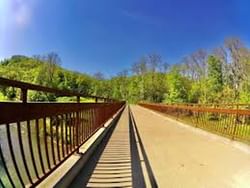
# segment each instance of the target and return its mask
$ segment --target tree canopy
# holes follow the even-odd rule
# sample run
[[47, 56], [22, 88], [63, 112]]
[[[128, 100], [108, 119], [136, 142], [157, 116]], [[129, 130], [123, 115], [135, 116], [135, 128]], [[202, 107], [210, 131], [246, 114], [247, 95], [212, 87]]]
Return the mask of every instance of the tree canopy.
[[[118, 73], [117, 75], [107, 79], [103, 74], [99, 72], [93, 75], [70, 71], [62, 68], [60, 56], [53, 52], [43, 56], [38, 55], [30, 57], [15, 55], [8, 59], [0, 61], [0, 76], [13, 79], [55, 88], [72, 90], [88, 95], [88, 94], [124, 100], [134, 103], [140, 101], [178, 103], [188, 102], [195, 103], [230, 103], [235, 102], [245, 103], [250, 102], [250, 50], [237, 38], [228, 38], [221, 46], [217, 47], [211, 51], [200, 49], [185, 57], [178, 64], [168, 63], [158, 54], [151, 54], [141, 57], [129, 68]], [[31, 91], [29, 94], [29, 100], [36, 101], [47, 101], [70, 100], [72, 99], [58, 98], [52, 94]], [[0, 86], [0, 100], [16, 100], [20, 96], [20, 91], [14, 88]]]

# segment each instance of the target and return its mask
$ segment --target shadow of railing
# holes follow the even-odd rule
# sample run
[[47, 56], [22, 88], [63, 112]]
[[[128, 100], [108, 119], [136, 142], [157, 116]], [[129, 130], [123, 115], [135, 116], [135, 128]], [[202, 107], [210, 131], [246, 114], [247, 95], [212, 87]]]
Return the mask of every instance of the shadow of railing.
[[[126, 115], [130, 118], [124, 117], [120, 117], [115, 121], [113, 125], [105, 136], [93, 155], [80, 172], [74, 180], [70, 186], [74, 188], [85, 187], [132, 187], [141, 188], [146, 187], [145, 178], [141, 164], [141, 163], [145, 161], [147, 173], [150, 180], [151, 187], [157, 187], [157, 184], [154, 178], [153, 173], [151, 168], [140, 138], [131, 110], [127, 108], [123, 111], [123, 116]], [[140, 159], [139, 150], [138, 146], [142, 152], [143, 159]], [[119, 130], [117, 126], [117, 125], [119, 125]]]
[[132, 171], [132, 181], [133, 187], [146, 187], [146, 185], [142, 169], [138, 146], [140, 146], [137, 144], [138, 140], [137, 141], [138, 137], [136, 139], [135, 125], [133, 121], [132, 113], [130, 109], [129, 110], [129, 124], [130, 142], [130, 146]]
[[[130, 108], [129, 109], [129, 116], [131, 135], [133, 141], [131, 144], [132, 150], [133, 156], [136, 156], [136, 160], [134, 161], [137, 161], [134, 165], [135, 165], [135, 171], [136, 173], [136, 168], [138, 169], [140, 168], [141, 170], [141, 164], [139, 164], [138, 165], [138, 160], [140, 163], [144, 162], [148, 176], [150, 184], [150, 185], [152, 188], [156, 188], [158, 187], [157, 182], [154, 175], [153, 171], [148, 158], [138, 130], [133, 114]], [[141, 173], [142, 172], [138, 173], [139, 174], [134, 173], [133, 178], [133, 187], [139, 187], [139, 185], [144, 185], [146, 188], [145, 182], [139, 182], [142, 184], [138, 184], [138, 182], [144, 180], [144, 177], [142, 180]], [[140, 149], [142, 156], [143, 159], [140, 159], [139, 155], [139, 151], [137, 146], [137, 142]], [[134, 138], [137, 137], [137, 140]]]
[[122, 112], [121, 112], [112, 123], [110, 129], [104, 137], [102, 141], [97, 148], [92, 157], [91, 157], [83, 168], [72, 182], [70, 186], [68, 187], [76, 187], [74, 188], [81, 187], [87, 187], [87, 185], [92, 174], [105, 148], [105, 147], [113, 132], [116, 127], [117, 123], [119, 120], [121, 116]]

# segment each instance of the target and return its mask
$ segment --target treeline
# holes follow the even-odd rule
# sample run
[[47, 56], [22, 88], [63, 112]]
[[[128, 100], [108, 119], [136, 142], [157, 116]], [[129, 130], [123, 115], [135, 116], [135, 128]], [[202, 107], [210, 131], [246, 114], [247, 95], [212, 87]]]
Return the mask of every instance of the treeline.
[[[115, 80], [120, 78], [124, 82], [127, 84], [122, 90], [126, 90], [128, 100], [135, 101], [165, 102], [168, 103], [226, 103], [250, 103], [250, 51], [239, 38], [227, 38], [221, 46], [217, 47], [212, 50], [208, 51], [200, 49], [189, 55], [183, 58], [181, 62], [177, 64], [168, 64], [163, 61], [160, 55], [150, 55], [141, 59], [132, 66], [131, 69], [132, 76], [128, 76], [125, 80], [125, 76], [113, 78]], [[118, 88], [123, 87], [122, 83], [117, 85]], [[113, 91], [114, 94], [118, 92]]]
[[133, 64], [129, 73], [125, 71], [108, 81], [112, 87], [111, 91], [112, 96], [120, 98], [124, 98], [131, 102], [144, 101], [156, 102], [175, 103], [200, 103], [204, 104], [211, 103], [250, 103], [250, 51], [244, 43], [239, 38], [228, 38], [219, 46], [209, 51], [202, 49], [200, 49], [185, 57], [177, 64], [169, 64], [164, 61], [160, 55], [154, 54], [143, 57]]
[[[0, 64], [0, 76], [7, 78], [26, 82], [45, 86], [55, 88], [67, 90], [77, 91], [87, 95], [92, 93], [93, 78], [86, 74], [75, 72], [69, 71], [64, 69], [60, 66], [61, 60], [56, 53], [50, 53], [41, 57], [37, 55], [33, 57], [20, 56], [20, 55], [13, 56], [9, 59], [3, 60]], [[20, 90], [16, 89], [16, 88], [0, 86], [0, 100], [16, 100], [20, 98]], [[55, 101], [59, 99], [53, 94], [33, 91], [29, 91], [28, 99], [32, 101]], [[72, 100], [74, 99], [68, 98], [60, 98], [60, 100]]]
[[[126, 100], [132, 103], [140, 101], [175, 103], [250, 103], [250, 50], [245, 46], [243, 42], [237, 38], [229, 38], [220, 46], [209, 51], [200, 49], [182, 59], [180, 63], [176, 64], [167, 63], [159, 54], [151, 54], [141, 58], [133, 64], [130, 68], [119, 73], [111, 78], [107, 78], [101, 73], [90, 75], [69, 71], [64, 69], [60, 66], [61, 60], [57, 54], [51, 53], [45, 56], [37, 56], [30, 58], [22, 56], [13, 56], [12, 58], [2, 61], [0, 65], [0, 74], [8, 78], [30, 82], [51, 87], [55, 87], [61, 89], [68, 89], [81, 92], [81, 93]], [[58, 100], [55, 96], [41, 93], [34, 92], [30, 94], [30, 100], [38, 101], [51, 100]], [[2, 97], [14, 100], [18, 95], [18, 91], [12, 88], [5, 88], [1, 87]]]

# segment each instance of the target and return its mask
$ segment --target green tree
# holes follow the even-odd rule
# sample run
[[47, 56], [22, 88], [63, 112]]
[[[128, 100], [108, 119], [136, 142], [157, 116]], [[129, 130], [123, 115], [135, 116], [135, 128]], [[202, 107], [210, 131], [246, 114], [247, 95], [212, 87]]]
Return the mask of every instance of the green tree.
[[218, 102], [220, 100], [223, 88], [223, 79], [222, 68], [222, 64], [220, 60], [214, 56], [209, 56], [207, 62], [208, 66], [208, 70], [207, 85], [208, 90], [207, 90], [209, 98], [208, 97], [209, 102], [213, 102], [211, 103]]
[[167, 76], [167, 81], [168, 93], [167, 93], [165, 98], [165, 102], [170, 103], [178, 103], [187, 102], [188, 100], [188, 93], [189, 87], [188, 85], [189, 81], [184, 77], [180, 74], [180, 71], [177, 66], [174, 66], [170, 72]]

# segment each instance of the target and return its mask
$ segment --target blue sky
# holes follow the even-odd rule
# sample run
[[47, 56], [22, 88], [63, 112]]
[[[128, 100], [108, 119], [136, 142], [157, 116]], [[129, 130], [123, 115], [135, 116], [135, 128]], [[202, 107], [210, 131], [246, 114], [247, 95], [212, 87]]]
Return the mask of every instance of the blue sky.
[[170, 63], [176, 63], [184, 56], [200, 48], [210, 49], [221, 44], [226, 37], [233, 36], [239, 36], [248, 46], [250, 43], [250, 1], [246, 0], [142, 0], [98, 0], [0, 0], [0, 58], [5, 58], [15, 54], [21, 54], [30, 56], [37, 54], [44, 54], [53, 51], [59, 54], [62, 60], [62, 66], [68, 69], [89, 73], [91, 74], [100, 71], [108, 75], [112, 75], [128, 67], [142, 56], [151, 53], [160, 53], [166, 61]]

